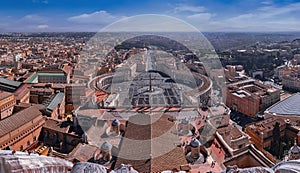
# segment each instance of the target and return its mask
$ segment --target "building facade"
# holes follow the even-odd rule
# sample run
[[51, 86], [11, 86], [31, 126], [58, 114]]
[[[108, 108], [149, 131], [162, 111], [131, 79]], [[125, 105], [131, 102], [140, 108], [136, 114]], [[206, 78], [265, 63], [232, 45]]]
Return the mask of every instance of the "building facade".
[[42, 114], [36, 106], [31, 106], [29, 107], [24, 109], [0, 121], [0, 126], [2, 127], [0, 133], [0, 147], [1, 149], [5, 149], [9, 147], [14, 150], [19, 151], [23, 151], [25, 150], [37, 141], [42, 127], [45, 122], [45, 120]]
[[261, 150], [266, 149], [270, 149], [273, 138], [272, 139], [273, 134], [273, 130], [276, 123], [279, 123], [280, 131], [280, 135], [282, 138], [285, 134], [285, 131], [287, 126], [286, 122], [281, 118], [277, 117], [273, 117], [250, 125], [246, 127], [245, 131], [250, 137], [251, 142], [259, 149]]
[[16, 102], [14, 95], [10, 93], [2, 91], [0, 91], [0, 120], [1, 120], [11, 115], [12, 115], [14, 104], [15, 106]]
[[242, 81], [231, 84], [228, 85], [227, 90], [226, 105], [231, 108], [231, 109], [252, 117], [255, 117], [258, 112], [265, 109], [280, 100], [280, 90], [273, 88], [271, 88], [253, 79], [250, 79]]
[[289, 76], [284, 76], [282, 77], [282, 81], [283, 89], [295, 92], [299, 92], [300, 90], [300, 78], [296, 76], [292, 76], [288, 75]]

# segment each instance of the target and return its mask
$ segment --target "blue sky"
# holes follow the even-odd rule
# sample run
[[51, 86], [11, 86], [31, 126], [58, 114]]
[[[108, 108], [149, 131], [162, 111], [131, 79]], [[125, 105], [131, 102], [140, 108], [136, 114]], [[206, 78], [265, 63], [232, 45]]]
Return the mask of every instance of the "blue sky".
[[201, 31], [300, 31], [300, 1], [290, 0], [228, 0], [0, 0], [0, 32], [10, 32], [19, 31], [30, 32], [53, 31], [96, 31], [109, 24], [120, 19], [136, 15], [145, 14], [163, 14], [179, 18], [193, 25]]

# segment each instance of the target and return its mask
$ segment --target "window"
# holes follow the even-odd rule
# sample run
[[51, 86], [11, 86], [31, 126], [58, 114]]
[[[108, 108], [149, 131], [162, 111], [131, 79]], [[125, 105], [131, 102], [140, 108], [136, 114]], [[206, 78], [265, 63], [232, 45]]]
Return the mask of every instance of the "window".
[[36, 136], [33, 137], [33, 142], [37, 141], [36, 140]]
[[30, 141], [27, 141], [27, 146], [30, 146]]
[[20, 151], [23, 151], [23, 145], [20, 146]]

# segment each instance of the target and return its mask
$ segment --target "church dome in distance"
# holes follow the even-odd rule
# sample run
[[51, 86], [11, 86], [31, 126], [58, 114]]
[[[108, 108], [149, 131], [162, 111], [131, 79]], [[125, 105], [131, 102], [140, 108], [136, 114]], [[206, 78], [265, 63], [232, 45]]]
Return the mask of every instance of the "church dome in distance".
[[108, 142], [104, 142], [101, 146], [101, 150], [105, 152], [107, 152], [111, 150], [112, 149], [112, 145]]
[[113, 119], [112, 126], [119, 126], [120, 125], [120, 121], [116, 119], [114, 121]]
[[200, 147], [201, 145], [200, 141], [198, 139], [194, 138], [193, 138], [190, 143], [190, 146], [196, 148], [196, 147]]

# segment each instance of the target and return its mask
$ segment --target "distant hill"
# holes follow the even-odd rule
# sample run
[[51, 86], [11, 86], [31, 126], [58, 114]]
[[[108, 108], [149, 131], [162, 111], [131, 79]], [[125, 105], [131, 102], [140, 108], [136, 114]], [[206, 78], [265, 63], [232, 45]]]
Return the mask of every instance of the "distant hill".
[[267, 43], [282, 42], [286, 42], [286, 41], [290, 42], [294, 40], [300, 40], [300, 32], [276, 32], [272, 33], [254, 32], [206, 32], [202, 33], [204, 34], [214, 47], [216, 50], [225, 51], [223, 50], [234, 49], [240, 49], [256, 44], [254, 43], [263, 42]]

